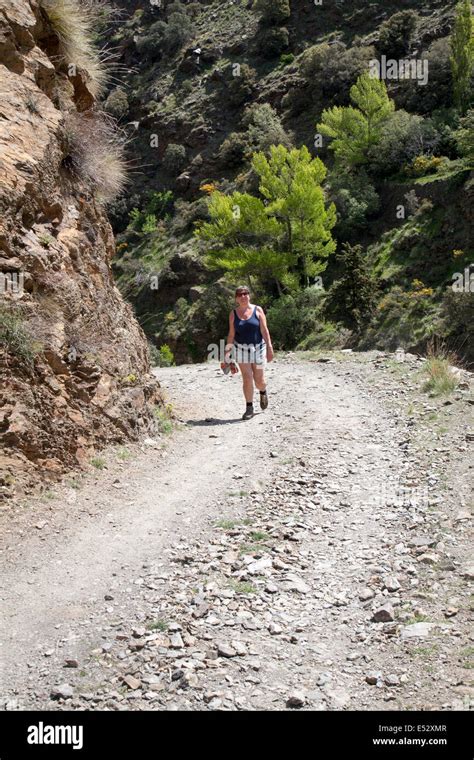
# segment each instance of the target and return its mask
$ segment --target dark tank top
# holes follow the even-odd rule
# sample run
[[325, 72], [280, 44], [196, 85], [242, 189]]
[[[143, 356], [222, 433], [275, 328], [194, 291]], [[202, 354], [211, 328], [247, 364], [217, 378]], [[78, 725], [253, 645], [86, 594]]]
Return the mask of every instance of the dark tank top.
[[235, 309], [234, 312], [235, 342], [242, 344], [252, 344], [257, 345], [263, 342], [263, 338], [260, 327], [260, 322], [256, 312], [257, 306], [255, 306], [251, 317], [245, 320], [239, 318]]

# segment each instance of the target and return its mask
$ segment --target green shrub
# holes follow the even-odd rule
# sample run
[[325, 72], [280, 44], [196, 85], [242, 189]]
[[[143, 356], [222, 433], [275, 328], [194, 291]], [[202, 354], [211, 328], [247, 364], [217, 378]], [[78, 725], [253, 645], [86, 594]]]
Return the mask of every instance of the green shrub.
[[409, 163], [417, 156], [421, 154], [429, 154], [436, 150], [439, 140], [439, 134], [431, 122], [417, 115], [408, 113], [402, 109], [394, 112], [386, 122], [380, 136], [377, 146], [369, 151], [369, 161], [371, 169], [384, 176], [388, 176], [400, 170], [404, 164]]
[[149, 347], [150, 359], [152, 366], [167, 367], [175, 365], [175, 361], [174, 356], [169, 346], [166, 344], [161, 345], [160, 348], [149, 342]]
[[207, 198], [203, 197], [191, 202], [182, 199], [178, 199], [175, 204], [174, 208], [175, 212], [171, 221], [171, 229], [174, 234], [178, 234], [190, 230], [198, 220], [209, 220], [209, 213], [208, 209]]
[[185, 44], [192, 36], [194, 29], [192, 22], [186, 14], [174, 12], [169, 15], [163, 38], [163, 46], [168, 54], [173, 54]]
[[461, 119], [459, 129], [454, 133], [454, 137], [461, 155], [466, 158], [472, 163], [474, 160], [474, 109], [470, 109], [467, 113], [465, 117]]
[[289, 33], [287, 27], [275, 27], [273, 28], [266, 28], [261, 37], [260, 49], [265, 58], [271, 59], [280, 56], [282, 52], [289, 46]]
[[446, 159], [443, 157], [439, 157], [428, 155], [420, 155], [415, 157], [411, 163], [406, 168], [406, 173], [410, 176], [419, 177], [435, 173], [446, 163]]
[[261, 21], [263, 25], [271, 24], [272, 25], [279, 25], [286, 21], [290, 16], [290, 4], [289, 0], [257, 0], [254, 7], [257, 12], [261, 14]]
[[451, 51], [449, 42], [450, 38], [444, 37], [433, 41], [422, 58], [427, 61], [429, 74], [428, 82], [420, 87], [414, 79], [402, 79], [397, 84], [397, 105], [410, 112], [414, 111], [421, 114], [430, 114], [437, 109], [450, 107], [452, 99], [452, 75], [450, 65], [450, 59]]
[[249, 153], [257, 151], [262, 151], [267, 152], [271, 145], [283, 145], [288, 148], [292, 148], [292, 144], [281, 123], [281, 121], [276, 111], [267, 103], [254, 105], [247, 109], [242, 119], [243, 124], [247, 126], [247, 143], [249, 147]]
[[250, 67], [246, 64], [241, 64], [239, 73], [234, 75], [233, 70], [230, 66], [228, 70], [229, 75], [226, 80], [227, 96], [231, 105], [238, 106], [250, 98], [255, 86], [255, 80], [256, 74], [255, 70]]
[[351, 86], [363, 72], [368, 70], [370, 60], [374, 58], [376, 54], [374, 47], [357, 45], [347, 48], [345, 44], [339, 41], [333, 44], [321, 43], [308, 48], [303, 55], [301, 61], [301, 72], [309, 87], [308, 95], [315, 101], [326, 103], [329, 98], [336, 104], [346, 104], [349, 99], [349, 91]]
[[173, 4], [172, 9], [167, 18], [167, 22], [160, 20], [155, 22], [144, 31], [141, 31], [134, 37], [137, 50], [140, 54], [147, 56], [150, 60], [160, 58], [163, 52], [169, 56], [175, 53], [191, 38], [194, 29], [193, 24], [189, 16], [185, 12], [173, 10], [173, 9], [181, 4]]
[[377, 44], [377, 49], [379, 53], [391, 58], [399, 59], [404, 57], [409, 51], [411, 40], [417, 24], [418, 16], [413, 10], [405, 10], [395, 14], [382, 24], [379, 30], [379, 38]]
[[273, 346], [279, 350], [290, 350], [294, 349], [311, 334], [317, 331], [323, 321], [321, 312], [324, 295], [324, 290], [310, 287], [294, 294], [281, 296], [267, 310], [267, 321], [272, 337]]
[[474, 368], [474, 294], [470, 292], [455, 293], [450, 286], [444, 293], [441, 307], [440, 322], [441, 326], [440, 331], [445, 342], [451, 351], [455, 352], [469, 368]]
[[361, 348], [377, 348], [383, 350], [395, 351], [399, 346], [407, 350], [421, 350], [433, 333], [436, 307], [431, 296], [420, 292], [406, 292], [399, 286], [395, 286], [379, 300], [374, 312], [372, 320], [360, 344]]
[[104, 103], [104, 107], [107, 112], [116, 118], [119, 119], [125, 116], [129, 110], [129, 104], [126, 92], [122, 88], [118, 87], [111, 92]]
[[380, 201], [377, 191], [364, 170], [360, 169], [356, 172], [339, 172], [333, 171], [330, 176], [329, 187], [330, 198], [336, 205], [338, 216], [337, 225], [335, 229], [335, 237], [345, 239], [350, 238], [354, 233], [367, 225], [367, 218], [378, 210]]
[[294, 62], [295, 58], [294, 54], [293, 53], [289, 53], [287, 54], [282, 54], [280, 57], [280, 62], [282, 66], [285, 66], [290, 64]]
[[352, 342], [352, 335], [350, 331], [339, 324], [323, 320], [316, 325], [315, 329], [304, 338], [298, 345], [298, 350], [333, 349], [339, 349], [344, 348]]
[[167, 172], [176, 176], [183, 169], [186, 163], [186, 151], [184, 145], [172, 143], [169, 143], [165, 150], [163, 157], [163, 165]]
[[135, 45], [137, 50], [142, 56], [146, 56], [152, 60], [161, 57], [164, 45], [163, 44], [166, 32], [167, 26], [165, 22], [161, 20], [154, 22], [147, 30], [146, 33], [141, 30], [134, 36]]
[[222, 143], [219, 150], [219, 158], [227, 167], [235, 167], [241, 164], [244, 159], [244, 154], [249, 145], [245, 135], [241, 133], [233, 132]]
[[142, 210], [135, 207], [129, 212], [129, 227], [136, 231], [147, 232], [154, 231], [158, 220], [167, 219], [171, 210], [173, 203], [173, 193], [170, 191], [150, 191]]

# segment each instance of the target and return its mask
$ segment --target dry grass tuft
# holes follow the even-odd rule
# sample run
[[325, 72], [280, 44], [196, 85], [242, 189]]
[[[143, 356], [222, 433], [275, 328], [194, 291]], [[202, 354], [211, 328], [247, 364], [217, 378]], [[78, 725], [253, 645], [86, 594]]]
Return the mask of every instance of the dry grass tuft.
[[103, 113], [95, 111], [82, 112], [84, 113], [72, 112], [65, 119], [65, 129], [73, 172], [83, 181], [100, 202], [107, 204], [114, 200], [124, 189], [127, 183], [127, 162], [125, 158], [126, 145], [127, 141], [123, 131], [119, 130], [114, 120], [109, 116]]
[[428, 345], [427, 354], [427, 360], [424, 366], [424, 372], [427, 377], [422, 389], [434, 396], [445, 395], [454, 391], [458, 384], [458, 378], [452, 368], [458, 358], [452, 353], [448, 351], [442, 343], [438, 345], [433, 341]]
[[41, 6], [44, 10], [58, 38], [62, 57], [66, 65], [76, 67], [78, 71], [86, 71], [88, 78], [88, 88], [95, 99], [103, 92], [107, 78], [107, 72], [101, 60], [100, 53], [94, 44], [94, 30], [103, 13], [103, 3], [92, 0], [40, 0]]

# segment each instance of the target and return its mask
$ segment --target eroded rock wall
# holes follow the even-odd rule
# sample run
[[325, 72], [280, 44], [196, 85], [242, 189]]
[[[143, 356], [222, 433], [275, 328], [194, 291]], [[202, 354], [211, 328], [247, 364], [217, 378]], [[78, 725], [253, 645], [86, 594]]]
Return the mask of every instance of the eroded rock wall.
[[69, 115], [94, 106], [85, 71], [68, 77], [57, 54], [57, 39], [45, 13], [34, 0], [0, 0], [0, 333], [3, 338], [0, 347], [0, 492], [7, 495], [28, 490], [34, 482], [54, 477], [75, 466], [82, 465], [104, 444], [134, 438], [153, 424], [152, 406], [161, 401], [158, 384], [150, 374], [146, 340], [128, 304], [123, 300], [113, 280], [109, 263], [115, 251], [113, 235], [107, 217], [91, 186], [86, 186], [71, 168], [65, 124]]

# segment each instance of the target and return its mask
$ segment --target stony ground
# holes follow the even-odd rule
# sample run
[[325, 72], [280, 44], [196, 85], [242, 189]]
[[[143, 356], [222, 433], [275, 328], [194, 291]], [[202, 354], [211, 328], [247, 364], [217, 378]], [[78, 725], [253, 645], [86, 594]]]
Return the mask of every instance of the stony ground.
[[2, 532], [2, 680], [0, 705], [7, 709], [362, 710], [468, 709], [473, 707], [472, 508], [473, 378], [463, 375], [451, 396], [432, 398], [422, 391], [422, 362], [414, 357], [343, 352], [335, 354], [281, 354], [268, 366], [269, 408], [244, 423], [240, 376], [228, 378], [206, 363], [155, 370], [178, 419], [170, 433], [165, 419], [158, 434], [136, 446], [108, 450], [86, 473], [66, 479], [63, 485], [26, 502], [9, 505], [0, 516]]

